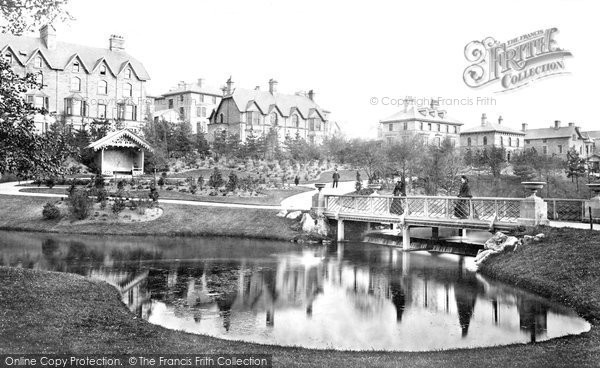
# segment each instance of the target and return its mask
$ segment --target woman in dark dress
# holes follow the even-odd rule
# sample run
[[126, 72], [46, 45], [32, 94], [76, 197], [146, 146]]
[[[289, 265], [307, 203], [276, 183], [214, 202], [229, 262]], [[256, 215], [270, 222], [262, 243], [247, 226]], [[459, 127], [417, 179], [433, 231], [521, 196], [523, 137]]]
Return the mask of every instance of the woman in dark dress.
[[[462, 219], [465, 219], [469, 217], [469, 200], [458, 200], [455, 206], [454, 213], [455, 216]], [[472, 198], [472, 197], [468, 183], [468, 178], [464, 174], [461, 178], [461, 182], [462, 182], [458, 196], [460, 198]]]
[[403, 178], [397, 182], [393, 191], [393, 197], [390, 209], [390, 213], [394, 214], [399, 215], [403, 214], [402, 199], [398, 197], [406, 197], [406, 190], [405, 179]]

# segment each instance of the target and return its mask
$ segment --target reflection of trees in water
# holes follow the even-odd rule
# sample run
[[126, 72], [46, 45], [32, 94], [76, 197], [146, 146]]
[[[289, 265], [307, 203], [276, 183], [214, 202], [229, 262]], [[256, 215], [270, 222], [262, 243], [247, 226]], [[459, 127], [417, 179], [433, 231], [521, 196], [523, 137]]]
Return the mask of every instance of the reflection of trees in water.
[[535, 342], [539, 336], [544, 335], [547, 331], [547, 319], [548, 307], [534, 300], [530, 300], [523, 298], [518, 298], [517, 307], [519, 313], [520, 329], [529, 333], [531, 342]]

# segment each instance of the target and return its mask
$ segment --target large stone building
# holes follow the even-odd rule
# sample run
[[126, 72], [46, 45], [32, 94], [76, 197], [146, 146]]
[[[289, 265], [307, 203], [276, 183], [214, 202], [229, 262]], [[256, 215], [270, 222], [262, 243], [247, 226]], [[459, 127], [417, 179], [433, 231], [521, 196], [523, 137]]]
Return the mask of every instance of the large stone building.
[[308, 142], [317, 143], [321, 142], [325, 136], [330, 136], [335, 130], [338, 124], [331, 124], [328, 118], [328, 111], [322, 109], [315, 101], [315, 94], [312, 90], [307, 93], [285, 94], [277, 92], [277, 82], [271, 78], [269, 82], [269, 89], [264, 91], [257, 87], [253, 90], [238, 88], [234, 88], [234, 83], [230, 77], [224, 89], [224, 95], [220, 103], [213, 113], [208, 126], [208, 140], [213, 141], [216, 135], [226, 130], [229, 134], [238, 135], [241, 141], [245, 141], [248, 134], [265, 135], [273, 128], [277, 130], [278, 136], [282, 142], [287, 135], [293, 138], [298, 134]]
[[525, 138], [525, 148], [534, 148], [539, 152], [546, 155], [553, 155], [565, 159], [567, 158], [567, 152], [573, 147], [583, 157], [587, 157], [594, 153], [594, 142], [591, 138], [572, 122], [565, 126], [561, 126], [561, 122], [557, 120], [554, 125], [548, 128], [534, 129], [528, 129], [527, 124], [523, 124], [523, 131], [526, 133]]
[[[122, 121], [124, 126], [134, 131], [139, 130], [144, 121], [145, 101], [145, 84], [150, 78], [143, 64], [125, 52], [125, 41], [122, 36], [110, 36], [108, 48], [98, 48], [61, 42], [57, 40], [56, 32], [52, 26], [41, 27], [39, 38], [0, 34], [0, 55], [9, 62], [17, 74], [33, 73], [38, 75], [38, 80], [44, 84], [42, 90], [30, 90], [25, 93], [27, 101], [40, 108], [45, 108], [50, 114], [72, 126], [78, 128], [95, 119], [115, 121], [117, 119]], [[39, 133], [48, 130], [48, 121], [38, 120], [35, 125]]]
[[460, 144], [462, 149], [482, 150], [493, 146], [497, 147], [501, 147], [505, 149], [507, 153], [507, 158], [509, 161], [515, 151], [523, 150], [524, 146], [525, 132], [508, 127], [503, 122], [503, 117], [499, 115], [497, 123], [489, 121], [485, 113], [481, 116], [481, 123], [477, 126], [463, 130], [460, 135]]
[[429, 107], [416, 106], [410, 99], [405, 99], [404, 109], [387, 118], [379, 121], [378, 130], [378, 138], [389, 143], [410, 137], [417, 137], [422, 139], [425, 144], [440, 146], [445, 139], [449, 139], [452, 144], [456, 146], [460, 144], [459, 139], [462, 123], [448, 116], [446, 111], [440, 109], [436, 101], [433, 101]]
[[206, 85], [203, 79], [199, 79], [194, 83], [187, 83], [183, 81], [169, 91], [155, 98], [153, 119], [164, 119], [174, 123], [184, 122], [191, 124], [193, 133], [202, 132], [206, 133], [208, 129], [209, 118], [212, 112], [218, 105], [222, 98], [222, 92], [211, 88]]

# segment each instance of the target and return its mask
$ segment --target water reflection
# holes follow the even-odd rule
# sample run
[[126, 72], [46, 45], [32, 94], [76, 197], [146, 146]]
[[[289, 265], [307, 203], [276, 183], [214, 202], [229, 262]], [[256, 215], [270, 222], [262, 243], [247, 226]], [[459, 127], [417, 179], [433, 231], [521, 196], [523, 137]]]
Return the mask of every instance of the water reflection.
[[531, 294], [488, 279], [466, 270], [465, 264], [473, 258], [445, 254], [431, 255], [425, 252], [404, 253], [396, 249], [359, 243], [309, 249], [286, 243], [223, 239], [57, 237], [37, 234], [0, 233], [1, 264], [22, 267], [75, 273], [105, 280], [119, 289], [127, 306], [138, 316], [165, 327], [226, 338], [285, 345], [297, 345], [316, 348], [408, 350], [424, 350], [494, 345], [542, 340], [589, 330], [589, 324], [567, 309]]

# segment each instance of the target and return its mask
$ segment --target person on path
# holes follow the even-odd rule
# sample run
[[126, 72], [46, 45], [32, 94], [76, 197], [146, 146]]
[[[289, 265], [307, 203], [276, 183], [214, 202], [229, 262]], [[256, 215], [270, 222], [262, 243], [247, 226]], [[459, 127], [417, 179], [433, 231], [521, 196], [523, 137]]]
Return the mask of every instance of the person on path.
[[390, 213], [398, 215], [402, 215], [403, 213], [402, 199], [399, 197], [406, 197], [406, 188], [405, 179], [403, 178], [397, 181], [393, 191], [393, 197], [392, 202], [390, 208]]
[[332, 176], [333, 180], [332, 188], [336, 188], [338, 187], [338, 183], [340, 178], [340, 174], [338, 172], [336, 168]]
[[[464, 219], [468, 218], [470, 213], [469, 206], [469, 200], [458, 200], [455, 206], [454, 211], [454, 215], [460, 219]], [[472, 198], [472, 196], [468, 182], [468, 178], [464, 174], [461, 178], [461, 185], [458, 196], [460, 198]]]
[[294, 180], [295, 186], [298, 186], [300, 181], [300, 177], [297, 175], [296, 175]]

